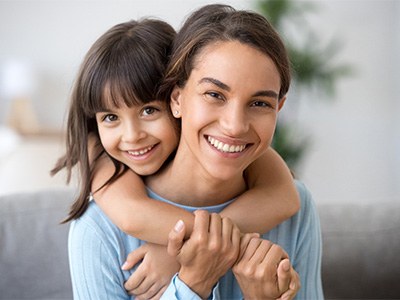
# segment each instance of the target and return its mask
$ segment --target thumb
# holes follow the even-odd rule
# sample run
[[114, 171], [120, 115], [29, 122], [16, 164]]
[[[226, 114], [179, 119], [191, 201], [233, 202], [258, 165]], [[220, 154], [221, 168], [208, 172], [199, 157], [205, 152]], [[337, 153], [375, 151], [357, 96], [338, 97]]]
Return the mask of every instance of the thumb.
[[291, 267], [289, 259], [285, 258], [279, 263], [277, 272], [278, 278], [278, 288], [280, 292], [281, 293], [285, 292], [289, 289], [290, 279], [291, 281], [290, 270]]
[[144, 257], [147, 251], [146, 250], [146, 244], [145, 244], [131, 252], [127, 257], [125, 262], [124, 263], [121, 267], [121, 269], [125, 271], [130, 269], [135, 265], [141, 261]]
[[182, 248], [185, 235], [185, 225], [183, 221], [179, 220], [175, 225], [173, 229], [170, 231], [168, 239], [167, 251], [169, 255], [173, 256], [177, 256]]

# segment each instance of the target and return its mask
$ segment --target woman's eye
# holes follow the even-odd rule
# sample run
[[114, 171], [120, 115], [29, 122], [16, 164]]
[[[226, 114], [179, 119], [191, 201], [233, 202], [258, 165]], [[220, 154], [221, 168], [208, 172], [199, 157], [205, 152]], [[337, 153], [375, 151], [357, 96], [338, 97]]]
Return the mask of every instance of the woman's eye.
[[268, 107], [273, 108], [273, 107], [269, 102], [261, 101], [254, 101], [252, 105], [252, 106], [257, 107]]
[[216, 92], [208, 92], [205, 94], [209, 96], [209, 97], [221, 100], [223, 99], [222, 95]]

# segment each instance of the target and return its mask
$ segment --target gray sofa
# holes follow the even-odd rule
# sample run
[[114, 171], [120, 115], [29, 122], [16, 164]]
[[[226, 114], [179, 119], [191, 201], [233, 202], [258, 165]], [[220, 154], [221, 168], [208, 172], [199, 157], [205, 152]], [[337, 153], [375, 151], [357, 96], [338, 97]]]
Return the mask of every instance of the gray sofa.
[[[56, 189], [33, 192], [0, 196], [0, 299], [72, 299], [71, 287], [67, 256], [67, 241], [68, 225], [60, 225], [59, 221], [66, 215], [75, 193], [69, 189]], [[326, 299], [400, 299], [400, 203], [387, 203], [378, 205], [338, 205], [334, 204], [318, 206], [323, 234], [323, 282]]]

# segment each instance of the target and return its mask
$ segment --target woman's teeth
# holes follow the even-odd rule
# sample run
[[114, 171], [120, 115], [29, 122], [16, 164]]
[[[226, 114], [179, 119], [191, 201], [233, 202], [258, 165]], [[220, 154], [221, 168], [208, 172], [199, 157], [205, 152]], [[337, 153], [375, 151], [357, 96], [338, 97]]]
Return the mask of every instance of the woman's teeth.
[[220, 151], [230, 153], [242, 152], [246, 147], [246, 145], [232, 145], [226, 144], [213, 138], [209, 136], [208, 138], [208, 142], [213, 146]]
[[150, 151], [154, 146], [152, 146], [154, 145], [150, 146], [144, 149], [137, 151], [128, 151], [129, 154], [135, 156], [139, 156], [144, 154]]

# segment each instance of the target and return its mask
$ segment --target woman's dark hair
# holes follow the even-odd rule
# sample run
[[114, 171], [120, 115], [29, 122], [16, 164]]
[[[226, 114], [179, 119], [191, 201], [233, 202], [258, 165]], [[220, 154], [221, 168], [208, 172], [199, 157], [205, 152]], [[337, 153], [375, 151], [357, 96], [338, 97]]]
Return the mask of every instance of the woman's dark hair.
[[281, 86], [279, 94], [279, 100], [288, 92], [291, 78], [290, 71], [290, 65], [286, 49], [279, 35], [269, 22], [265, 18], [259, 14], [254, 12], [242, 10], [237, 10], [227, 5], [216, 4], [212, 5], [207, 5], [195, 11], [188, 17], [174, 40], [171, 58], [167, 69], [165, 78], [159, 92], [159, 97], [169, 99], [172, 89], [176, 86], [183, 87], [187, 80], [194, 66], [197, 55], [207, 46], [213, 43], [224, 41], [238, 41], [243, 44], [251, 46], [260, 51], [272, 59], [276, 66], [280, 75], [281, 82]]
[[[93, 175], [93, 168], [97, 159], [106, 153], [101, 145], [95, 116], [97, 112], [104, 111], [112, 107], [130, 106], [145, 103], [158, 99], [156, 94], [165, 71], [175, 33], [174, 29], [168, 24], [162, 21], [153, 19], [143, 19], [138, 21], [131, 21], [119, 24], [111, 28], [98, 39], [89, 50], [82, 63], [72, 91], [67, 124], [66, 145], [66, 153], [59, 160], [51, 173], [53, 175], [65, 168], [68, 174], [67, 183], [71, 180], [72, 167], [79, 166], [80, 189], [78, 197], [72, 205], [68, 217], [62, 222], [66, 222], [80, 217], [87, 210]], [[110, 156], [115, 166], [115, 173], [106, 184], [115, 180], [128, 168]], [[97, 151], [93, 158], [89, 158], [88, 147], [89, 136], [94, 137]]]

